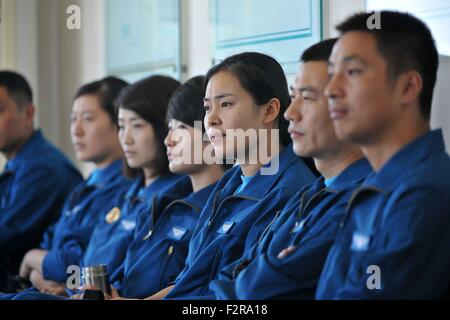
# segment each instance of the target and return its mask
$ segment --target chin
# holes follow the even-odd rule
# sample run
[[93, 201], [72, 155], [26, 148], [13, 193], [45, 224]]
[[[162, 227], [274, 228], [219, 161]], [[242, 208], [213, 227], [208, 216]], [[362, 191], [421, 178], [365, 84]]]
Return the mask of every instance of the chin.
[[169, 164], [169, 168], [170, 172], [174, 173], [175, 174], [181, 174], [181, 168], [177, 165], [175, 165]]
[[92, 158], [88, 157], [82, 153], [76, 153], [76, 158], [80, 161], [87, 162], [92, 160], [90, 159]]

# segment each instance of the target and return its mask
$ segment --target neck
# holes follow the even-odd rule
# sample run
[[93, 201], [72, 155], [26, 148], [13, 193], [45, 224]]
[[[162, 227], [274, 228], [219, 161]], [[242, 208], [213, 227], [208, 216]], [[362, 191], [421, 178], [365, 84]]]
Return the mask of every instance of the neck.
[[339, 176], [342, 172], [352, 164], [357, 161], [365, 157], [358, 147], [352, 146], [348, 146], [340, 149], [338, 153], [331, 154], [326, 157], [322, 158], [314, 158], [315, 164], [318, 170], [323, 176], [326, 179], [328, 179]]
[[116, 151], [110, 154], [100, 161], [95, 162], [96, 168], [102, 169], [107, 167], [113, 163], [114, 162], [120, 159], [123, 159], [123, 152], [120, 150], [116, 150]]
[[224, 172], [221, 165], [214, 164], [216, 165], [208, 165], [201, 171], [197, 173], [189, 175], [193, 188], [193, 192], [196, 192], [214, 183], [219, 180], [222, 176]]
[[144, 180], [146, 188], [147, 187], [157, 179], [157, 175], [155, 174], [153, 169], [147, 168], [143, 168], [144, 176]]
[[16, 144], [10, 149], [12, 150], [3, 150], [2, 152], [7, 159], [7, 160], [11, 160], [15, 158], [24, 145], [31, 137], [34, 133], [35, 132], [34, 128], [31, 128], [20, 140], [16, 142]]
[[[272, 149], [270, 142], [267, 147], [267, 156], [265, 161], [258, 156], [257, 159], [258, 159], [256, 164], [249, 164], [244, 162], [246, 161], [241, 161], [237, 160], [237, 162], [241, 168], [242, 172], [244, 176], [255, 176], [262, 166], [270, 162], [270, 161], [274, 156], [279, 155], [284, 148], [284, 146], [280, 143], [278, 144], [276, 148]], [[253, 158], [249, 156], [247, 158], [251, 159]]]
[[386, 131], [378, 136], [377, 139], [366, 145], [362, 145], [362, 150], [370, 163], [374, 171], [378, 171], [398, 152], [405, 146], [431, 130], [429, 124], [424, 121], [419, 121], [414, 125], [408, 124], [410, 125], [394, 127], [393, 130]]

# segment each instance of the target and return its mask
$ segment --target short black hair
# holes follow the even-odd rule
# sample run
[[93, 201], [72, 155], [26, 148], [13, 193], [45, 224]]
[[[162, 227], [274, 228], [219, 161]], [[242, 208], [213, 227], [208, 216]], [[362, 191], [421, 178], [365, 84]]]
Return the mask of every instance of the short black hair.
[[117, 125], [117, 114], [115, 106], [115, 101], [119, 94], [122, 89], [128, 85], [127, 81], [114, 77], [110, 76], [103, 79], [86, 84], [79, 88], [75, 95], [74, 100], [82, 96], [87, 95], [94, 95], [98, 97], [102, 108], [110, 116], [111, 122], [115, 125]]
[[313, 45], [304, 51], [301, 56], [300, 61], [304, 63], [309, 62], [315, 61], [328, 62], [332, 52], [333, 46], [337, 43], [338, 38], [332, 38], [320, 42]]
[[434, 39], [430, 30], [424, 22], [410, 14], [393, 11], [382, 11], [376, 13], [380, 15], [381, 23], [381, 28], [368, 29], [367, 22], [374, 13], [359, 13], [352, 16], [336, 27], [341, 34], [353, 31], [369, 33], [373, 35], [377, 43], [378, 50], [386, 62], [390, 79], [395, 80], [401, 74], [408, 71], [415, 70], [421, 75], [423, 82], [423, 89], [419, 97], [420, 109], [424, 118], [430, 120], [433, 92], [435, 86], [439, 61], [439, 56]]
[[10, 71], [0, 71], [0, 85], [6, 88], [8, 92], [11, 97], [16, 103], [19, 109], [28, 104], [32, 103], [33, 99], [33, 93], [31, 88], [28, 82], [25, 77], [16, 72]]
[[180, 121], [194, 128], [195, 121], [202, 121], [202, 131], [204, 134], [205, 130], [203, 123], [203, 120], [205, 116], [205, 111], [203, 105], [203, 101], [205, 94], [205, 88], [204, 84], [205, 80], [205, 76], [197, 76], [190, 79], [175, 91], [170, 100], [168, 105], [167, 118], [167, 122], [173, 119]]
[[[166, 148], [164, 141], [168, 131], [166, 120], [166, 116], [168, 105], [170, 98], [177, 88], [181, 85], [180, 82], [170, 77], [158, 75], [154, 75], [141, 80], [124, 88], [120, 93], [117, 99], [116, 104], [117, 112], [119, 108], [133, 111], [139, 115], [144, 120], [152, 125], [157, 141], [157, 156], [154, 164], [155, 174], [162, 176], [169, 173], [168, 161], [166, 153]], [[125, 165], [125, 173], [130, 179], [142, 174], [142, 170], [135, 170]]]
[[230, 56], [217, 65], [211, 68], [206, 75], [205, 84], [207, 84], [214, 75], [222, 71], [228, 71], [237, 78], [244, 89], [252, 96], [255, 103], [259, 106], [268, 103], [271, 99], [276, 98], [280, 101], [280, 112], [278, 116], [278, 128], [280, 132], [280, 141], [282, 145], [286, 146], [292, 141], [288, 132], [288, 121], [284, 119], [283, 115], [290, 104], [290, 99], [286, 76], [280, 64], [273, 58], [265, 54], [254, 52], [247, 52]]

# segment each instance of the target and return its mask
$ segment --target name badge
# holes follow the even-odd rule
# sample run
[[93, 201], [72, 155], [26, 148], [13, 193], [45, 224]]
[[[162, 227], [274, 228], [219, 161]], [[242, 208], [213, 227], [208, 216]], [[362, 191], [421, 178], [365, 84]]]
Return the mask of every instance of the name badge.
[[367, 251], [370, 241], [370, 237], [366, 235], [359, 232], [354, 232], [353, 235], [352, 239], [351, 250], [356, 251]]
[[231, 230], [235, 223], [236, 222], [230, 221], [225, 221], [225, 222], [222, 226], [218, 231], [218, 233], [222, 234], [226, 234]]
[[176, 240], [178, 240], [182, 239], [184, 235], [185, 235], [188, 230], [188, 229], [178, 226], [174, 226], [168, 233], [168, 236]]
[[111, 224], [119, 220], [121, 213], [120, 209], [118, 207], [114, 207], [106, 216], [105, 219], [108, 224]]

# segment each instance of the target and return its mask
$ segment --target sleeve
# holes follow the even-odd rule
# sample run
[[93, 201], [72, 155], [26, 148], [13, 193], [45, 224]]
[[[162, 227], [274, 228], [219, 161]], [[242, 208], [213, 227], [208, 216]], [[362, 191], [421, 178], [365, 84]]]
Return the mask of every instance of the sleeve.
[[383, 245], [365, 252], [354, 254], [345, 282], [336, 295], [336, 299], [409, 299], [440, 298], [444, 293], [449, 283], [450, 257], [450, 201], [441, 195], [438, 191], [424, 188], [420, 189], [416, 188], [407, 192], [396, 198], [385, 213], [385, 220], [381, 230], [377, 236]]
[[55, 249], [51, 249], [46, 256], [43, 262], [43, 275], [45, 279], [60, 282], [65, 282], [68, 275], [66, 272], [68, 266], [73, 265], [78, 265], [88, 244], [90, 232], [92, 227], [87, 228], [83, 228], [79, 230], [75, 230], [69, 237], [63, 241], [64, 245], [62, 248]]
[[43, 224], [49, 220], [52, 215], [56, 216], [57, 212], [51, 212], [54, 208], [55, 203], [58, 197], [58, 193], [54, 189], [59, 185], [58, 176], [49, 166], [29, 166], [14, 178], [14, 184], [11, 190], [7, 205], [1, 208], [0, 229], [0, 252], [6, 253], [10, 253], [24, 246], [26, 242], [38, 232], [42, 232]]
[[304, 234], [303, 240], [299, 243], [294, 251], [286, 257], [281, 259], [274, 255], [264, 253], [258, 255], [236, 279], [236, 289], [238, 298], [243, 299], [269, 299], [292, 298], [312, 299], [314, 296], [314, 292], [324, 264], [329, 251], [334, 242], [335, 236], [339, 226], [341, 215], [336, 216], [330, 214], [324, 216], [320, 222], [313, 226], [308, 232]]

